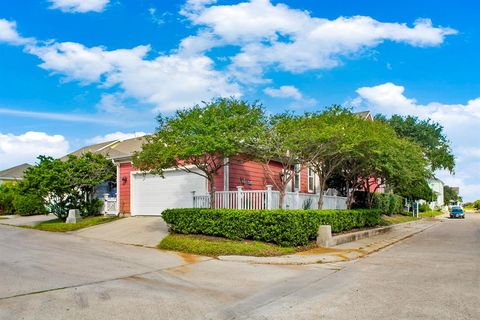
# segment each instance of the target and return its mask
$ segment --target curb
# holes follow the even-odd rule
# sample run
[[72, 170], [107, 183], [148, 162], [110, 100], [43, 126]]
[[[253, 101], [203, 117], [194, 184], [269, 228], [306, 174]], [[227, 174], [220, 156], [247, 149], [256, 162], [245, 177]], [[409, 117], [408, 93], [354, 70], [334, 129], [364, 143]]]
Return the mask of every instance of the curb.
[[[350, 249], [334, 248], [318, 248], [318, 250], [327, 250], [326, 253], [307, 255], [301, 252], [293, 255], [289, 255], [274, 257], [231, 256], [219, 256], [218, 259], [223, 261], [240, 262], [255, 264], [286, 265], [299, 265], [322, 264], [344, 262], [355, 260], [368, 256], [369, 254], [377, 252], [383, 249], [413, 236], [439, 224], [442, 221], [436, 221], [436, 222], [414, 231], [401, 236], [399, 238], [390, 240], [386, 243], [373, 243], [364, 247]], [[388, 226], [388, 231], [387, 232], [399, 227], [408, 227], [409, 225], [416, 224], [424, 220], [417, 220], [390, 226]]]

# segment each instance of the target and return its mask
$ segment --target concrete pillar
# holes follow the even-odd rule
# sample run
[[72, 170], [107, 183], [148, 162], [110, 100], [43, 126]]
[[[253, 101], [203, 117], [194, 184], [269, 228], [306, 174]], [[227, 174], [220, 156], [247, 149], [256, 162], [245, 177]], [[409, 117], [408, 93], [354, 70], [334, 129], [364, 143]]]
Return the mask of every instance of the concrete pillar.
[[242, 199], [243, 193], [242, 195], [243, 186], [237, 186], [237, 209], [243, 209], [242, 203]]
[[272, 195], [273, 197], [272, 189], [272, 185], [267, 185], [267, 190], [266, 209], [271, 210], [272, 208]]
[[70, 209], [69, 212], [68, 216], [66, 220], [66, 223], [76, 223], [82, 220], [81, 216], [80, 215], [80, 211], [77, 209]]
[[332, 239], [331, 226], [329, 225], [320, 225], [317, 234], [317, 238], [316, 242], [318, 246], [323, 247], [329, 247], [331, 243]]

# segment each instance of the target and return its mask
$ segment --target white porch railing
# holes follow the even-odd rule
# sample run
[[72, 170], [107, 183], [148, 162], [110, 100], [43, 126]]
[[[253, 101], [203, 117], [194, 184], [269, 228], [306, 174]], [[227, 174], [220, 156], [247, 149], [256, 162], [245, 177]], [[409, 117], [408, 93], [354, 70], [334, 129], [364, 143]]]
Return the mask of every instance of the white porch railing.
[[[274, 191], [271, 186], [267, 186], [267, 190], [243, 190], [243, 187], [237, 187], [237, 191], [223, 191], [215, 193], [215, 208], [241, 209], [257, 210], [268, 209], [277, 209], [281, 206], [279, 202], [280, 194], [278, 191]], [[287, 192], [285, 195], [285, 209], [318, 209], [319, 194], [313, 194], [294, 192]], [[347, 198], [343, 197], [323, 195], [323, 205], [322, 209], [347, 209]], [[197, 195], [193, 194], [193, 204], [194, 208], [210, 208], [210, 195]]]
[[104, 204], [103, 209], [103, 214], [110, 215], [118, 215], [117, 200], [117, 198], [108, 196], [108, 194], [105, 194], [103, 200]]

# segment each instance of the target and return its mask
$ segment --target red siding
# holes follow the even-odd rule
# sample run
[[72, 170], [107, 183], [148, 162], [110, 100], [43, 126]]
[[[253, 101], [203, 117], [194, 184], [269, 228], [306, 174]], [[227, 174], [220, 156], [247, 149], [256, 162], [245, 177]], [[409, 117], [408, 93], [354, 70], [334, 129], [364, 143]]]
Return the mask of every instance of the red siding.
[[[119, 207], [120, 213], [131, 213], [130, 209], [131, 183], [130, 179], [131, 173], [134, 169], [131, 162], [127, 163], [120, 163], [120, 173], [119, 182], [120, 186], [117, 188], [119, 191]], [[126, 177], [126, 181], [124, 181], [124, 177]]]
[[[268, 184], [274, 185], [261, 164], [253, 161], [243, 161], [242, 157], [231, 158], [229, 169], [229, 190], [232, 191], [237, 190], [237, 186], [243, 186], [245, 190], [265, 190]], [[276, 163], [271, 165], [272, 171], [278, 176], [282, 170], [281, 164]], [[222, 176], [222, 190], [223, 188], [223, 174]]]

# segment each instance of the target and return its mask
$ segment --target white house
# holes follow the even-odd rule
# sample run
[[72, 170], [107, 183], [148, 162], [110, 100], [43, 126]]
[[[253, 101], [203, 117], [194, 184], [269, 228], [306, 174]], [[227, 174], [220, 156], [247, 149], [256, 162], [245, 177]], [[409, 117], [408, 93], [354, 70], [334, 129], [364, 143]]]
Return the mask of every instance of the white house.
[[432, 209], [437, 208], [442, 208], [444, 205], [444, 184], [441, 180], [434, 178], [428, 180], [428, 185], [437, 196], [436, 200], [431, 202], [430, 201], [430, 206]]

